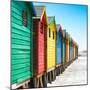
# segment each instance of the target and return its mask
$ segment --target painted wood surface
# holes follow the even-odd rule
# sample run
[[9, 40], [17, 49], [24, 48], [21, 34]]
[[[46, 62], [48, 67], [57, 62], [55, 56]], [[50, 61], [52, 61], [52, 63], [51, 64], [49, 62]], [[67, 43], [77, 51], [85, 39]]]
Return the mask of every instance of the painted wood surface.
[[[31, 2], [28, 6], [28, 4], [24, 2], [12, 1], [11, 10], [12, 11], [11, 16], [11, 21], [12, 21], [11, 25], [12, 29], [11, 31], [12, 35], [11, 34], [12, 47], [11, 45], [12, 49], [11, 56], [12, 60], [12, 64], [11, 69], [12, 69], [11, 82], [13, 84], [17, 83], [17, 84], [22, 82], [32, 77], [33, 76], [32, 67], [32, 17], [33, 15], [32, 10], [32, 6]], [[22, 22], [23, 22], [22, 14], [24, 10], [27, 12], [27, 25], [28, 23], [27, 27], [24, 26]]]
[[[53, 19], [48, 26], [47, 39], [47, 70], [51, 69], [51, 68], [55, 67], [56, 63], [56, 26], [54, 18]], [[53, 37], [53, 32], [54, 34], [54, 40]], [[49, 36], [50, 33], [50, 38]], [[50, 31], [49, 32], [49, 30], [50, 30]]]

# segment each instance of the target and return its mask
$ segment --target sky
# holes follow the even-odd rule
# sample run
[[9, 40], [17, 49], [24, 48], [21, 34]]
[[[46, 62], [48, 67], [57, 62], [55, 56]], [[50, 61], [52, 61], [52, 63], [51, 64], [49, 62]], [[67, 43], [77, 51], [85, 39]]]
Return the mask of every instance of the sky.
[[72, 4], [74, 5], [68, 4], [64, 4], [48, 3], [40, 3], [35, 2], [32, 4], [37, 5], [44, 5], [46, 6], [46, 10], [47, 16], [55, 16], [56, 24], [61, 24], [62, 28], [62, 29], [66, 29], [66, 30], [70, 35], [73, 39], [74, 40], [78, 43], [79, 47], [79, 51], [87, 50], [87, 9], [88, 9], [86, 5], [78, 5]]

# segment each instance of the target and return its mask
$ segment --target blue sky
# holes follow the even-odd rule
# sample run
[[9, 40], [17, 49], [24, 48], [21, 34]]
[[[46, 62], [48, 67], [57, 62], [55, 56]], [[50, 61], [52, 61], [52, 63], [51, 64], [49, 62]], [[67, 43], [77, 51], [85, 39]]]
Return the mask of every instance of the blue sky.
[[34, 3], [34, 5], [45, 5], [46, 7], [47, 16], [55, 16], [56, 24], [61, 24], [63, 29], [67, 29], [66, 30], [74, 40], [78, 43], [79, 47], [79, 51], [86, 50], [87, 46], [87, 6], [83, 5], [76, 5], [62, 4], [46, 3]]

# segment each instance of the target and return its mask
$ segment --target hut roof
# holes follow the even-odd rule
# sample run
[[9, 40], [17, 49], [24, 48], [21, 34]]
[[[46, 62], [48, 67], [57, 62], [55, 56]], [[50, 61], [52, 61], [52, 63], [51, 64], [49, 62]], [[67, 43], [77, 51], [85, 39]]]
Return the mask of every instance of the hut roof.
[[36, 14], [37, 17], [41, 17], [44, 9], [46, 7], [42, 5], [43, 6], [35, 6]]
[[58, 24], [56, 26], [58, 32], [60, 28], [60, 25]]
[[49, 23], [53, 20], [54, 16], [50, 16], [49, 15], [48, 20]]

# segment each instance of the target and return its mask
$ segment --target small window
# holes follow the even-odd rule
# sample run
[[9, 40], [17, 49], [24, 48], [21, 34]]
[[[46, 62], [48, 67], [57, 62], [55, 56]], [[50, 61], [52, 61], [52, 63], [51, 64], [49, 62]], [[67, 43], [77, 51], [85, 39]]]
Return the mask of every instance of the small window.
[[43, 33], [43, 23], [40, 23], [40, 32]]
[[49, 29], [49, 36], [50, 38], [50, 34], [51, 32], [49, 27]]
[[54, 38], [54, 30], [53, 32], [53, 40]]
[[27, 20], [28, 22], [27, 17], [27, 13], [28, 12], [24, 11], [22, 13], [22, 21], [23, 19], [22, 23], [26, 28], [28, 23]]

